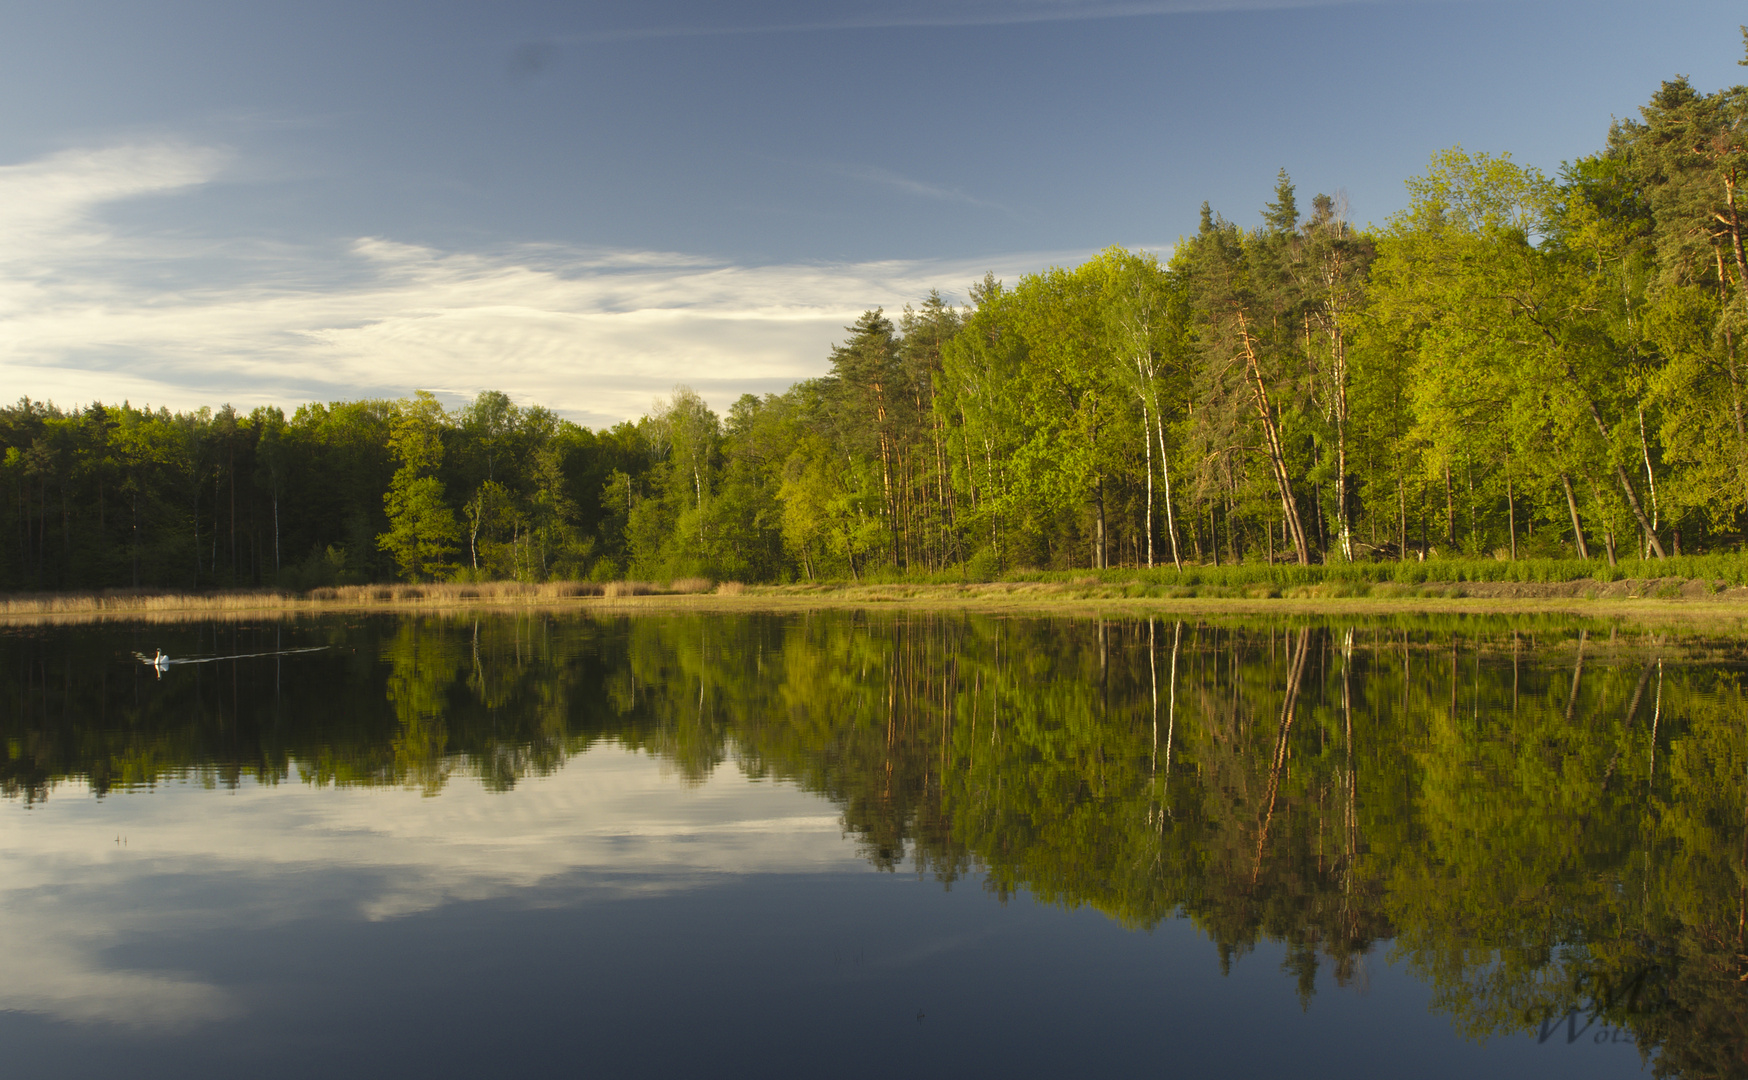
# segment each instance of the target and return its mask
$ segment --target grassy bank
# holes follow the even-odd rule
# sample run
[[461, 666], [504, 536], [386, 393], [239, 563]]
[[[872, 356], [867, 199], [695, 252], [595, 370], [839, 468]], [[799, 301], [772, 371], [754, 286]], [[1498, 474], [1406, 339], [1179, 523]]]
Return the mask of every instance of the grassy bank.
[[[1127, 568], [1103, 570], [1040, 571], [1018, 570], [1002, 574], [998, 581], [1013, 583], [1033, 582], [1123, 584], [1198, 589], [1268, 587], [1281, 590], [1321, 585], [1457, 585], [1476, 583], [1561, 584], [1662, 580], [1701, 581], [1724, 587], [1748, 585], [1748, 554], [1710, 554], [1656, 560], [1622, 559], [1614, 566], [1600, 560], [1558, 559], [1438, 559], [1427, 561], [1336, 563], [1303, 566], [1287, 563], [1246, 563], [1217, 566], [1187, 564], [1180, 570], [1167, 565], [1148, 569]], [[870, 584], [970, 584], [962, 574], [949, 572], [935, 575], [870, 579]]]
[[0, 618], [128, 616], [287, 613], [322, 609], [401, 608], [508, 605], [553, 605], [589, 598], [608, 600], [662, 596], [690, 596], [738, 589], [701, 578], [683, 578], [664, 583], [638, 581], [600, 582], [557, 581], [536, 584], [520, 582], [393, 584], [318, 588], [304, 592], [276, 589], [258, 589], [173, 593], [128, 589], [93, 592], [16, 594], [0, 597]]
[[875, 582], [840, 581], [754, 586], [689, 577], [667, 581], [397, 584], [320, 588], [304, 592], [265, 590], [165, 593], [134, 590], [0, 596], [0, 621], [18, 622], [120, 619], [254, 618], [345, 610], [427, 610], [449, 608], [705, 607], [728, 609], [788, 609], [833, 606], [926, 606], [1009, 609], [1139, 605], [1215, 611], [1405, 611], [1420, 610], [1601, 612], [1602, 607], [1648, 615], [1653, 609], [1728, 616], [1748, 609], [1748, 556], [1706, 556], [1605, 566], [1574, 560], [1504, 562], [1492, 560], [1316, 566], [1256, 565], [1066, 572], [1019, 572], [994, 581], [967, 581], [946, 576]]
[[1339, 580], [1283, 585], [1262, 581], [1251, 583], [1156, 583], [1143, 580], [1103, 579], [1088, 575], [1079, 579], [974, 583], [840, 583], [745, 587], [744, 596], [821, 600], [852, 603], [1002, 599], [1034, 599], [1040, 601], [1282, 601], [1319, 602], [1357, 600], [1411, 602], [1454, 600], [1548, 602], [1649, 600], [1717, 604], [1748, 603], [1748, 586], [1734, 586], [1715, 580], [1673, 578], [1627, 579], [1604, 583], [1588, 579], [1565, 582], [1486, 582], [1430, 581], [1414, 583]]

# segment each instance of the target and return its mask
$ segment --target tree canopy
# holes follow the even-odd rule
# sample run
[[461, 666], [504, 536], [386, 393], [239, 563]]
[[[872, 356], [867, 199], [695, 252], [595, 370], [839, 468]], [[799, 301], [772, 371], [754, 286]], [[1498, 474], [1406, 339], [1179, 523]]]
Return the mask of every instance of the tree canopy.
[[1737, 190], [1748, 161], [1748, 87], [1702, 92], [1680, 78], [1664, 83], [1635, 118], [1614, 122], [1601, 149], [1548, 175], [1501, 154], [1442, 149], [1407, 186], [1407, 207], [1377, 228], [1350, 222], [1339, 192], [1302, 199], [1286, 170], [1249, 228], [1203, 205], [1199, 227], [1163, 257], [1112, 247], [1081, 265], [973, 284], [962, 307], [934, 293], [897, 315], [867, 310], [822, 360], [825, 373], [778, 394], [740, 397], [723, 414], [682, 386], [638, 420], [592, 432], [492, 391], [451, 412], [432, 397], [303, 405], [288, 418], [278, 409], [171, 411], [98, 404], [69, 411], [27, 398], [0, 413], [0, 588], [294, 586], [404, 579], [699, 576], [774, 581], [1253, 561], [1305, 563], [1468, 557], [1648, 558], [1741, 548], [1748, 536], [1748, 363], [1740, 355], [1748, 265]]

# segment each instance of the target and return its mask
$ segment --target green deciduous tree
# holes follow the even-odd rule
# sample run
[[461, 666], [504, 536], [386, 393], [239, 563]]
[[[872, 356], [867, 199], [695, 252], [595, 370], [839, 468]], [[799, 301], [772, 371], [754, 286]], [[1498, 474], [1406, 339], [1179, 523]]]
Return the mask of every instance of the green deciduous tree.
[[402, 576], [412, 581], [438, 580], [452, 573], [461, 531], [453, 510], [447, 505], [445, 486], [435, 474], [443, 459], [442, 435], [448, 419], [436, 397], [421, 390], [415, 397], [399, 403], [389, 442], [401, 464], [391, 481], [384, 502], [390, 530], [378, 536], [378, 547], [392, 555]]

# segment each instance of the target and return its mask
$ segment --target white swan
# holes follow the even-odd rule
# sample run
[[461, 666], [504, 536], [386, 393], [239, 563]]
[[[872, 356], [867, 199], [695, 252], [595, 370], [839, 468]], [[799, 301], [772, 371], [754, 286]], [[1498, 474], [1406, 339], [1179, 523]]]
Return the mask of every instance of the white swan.
[[168, 656], [159, 649], [155, 650], [156, 654], [149, 663], [154, 667], [160, 669], [168, 668], [170, 660]]

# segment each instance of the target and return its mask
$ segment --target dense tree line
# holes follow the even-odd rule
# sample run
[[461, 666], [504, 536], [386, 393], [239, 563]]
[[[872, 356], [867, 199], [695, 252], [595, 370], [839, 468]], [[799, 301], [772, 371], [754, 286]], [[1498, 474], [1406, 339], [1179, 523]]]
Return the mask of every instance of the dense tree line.
[[501, 393], [489, 392], [452, 414], [425, 393], [406, 401], [362, 401], [300, 407], [290, 419], [275, 408], [184, 412], [98, 405], [70, 413], [30, 400], [0, 411], [7, 539], [0, 547], [0, 584], [15, 588], [144, 586], [193, 588], [278, 584], [296, 586], [462, 576], [536, 578], [584, 576], [612, 546], [597, 541], [622, 531], [597, 498], [575, 499], [572, 492], [599, 492], [615, 467], [638, 469], [646, 454], [642, 436], [632, 424], [596, 433], [562, 421], [543, 408], [519, 408]]
[[742, 396], [723, 418], [683, 387], [637, 422], [594, 433], [493, 392], [452, 414], [429, 396], [272, 410], [182, 413], [97, 405], [72, 413], [27, 400], [1, 413], [0, 587], [303, 585], [391, 578], [680, 576], [776, 580], [1272, 560], [1299, 562], [1468, 556], [1650, 557], [1739, 547], [1748, 535], [1747, 298], [1748, 265], [1737, 186], [1748, 170], [1748, 87], [1702, 93], [1680, 78], [1664, 84], [1636, 119], [1614, 123], [1604, 148], [1548, 177], [1509, 158], [1447, 149], [1408, 185], [1410, 205], [1379, 229], [1357, 229], [1336, 197], [1316, 195], [1307, 215], [1285, 170], [1256, 228], [1243, 228], [1204, 206], [1199, 228], [1165, 260], [1112, 247], [1084, 265], [975, 285], [964, 308], [933, 295], [895, 321], [870, 310], [832, 352], [830, 373], [767, 397]]

